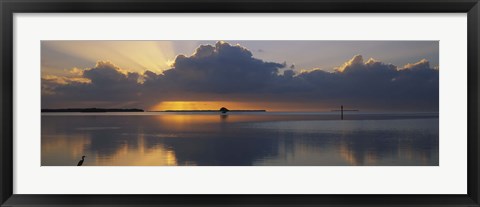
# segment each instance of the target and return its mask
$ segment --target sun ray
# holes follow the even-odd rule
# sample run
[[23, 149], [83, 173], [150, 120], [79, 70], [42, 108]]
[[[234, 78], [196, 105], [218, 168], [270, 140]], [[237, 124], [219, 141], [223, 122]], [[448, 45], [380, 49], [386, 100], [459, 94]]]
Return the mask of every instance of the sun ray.
[[[69, 55], [73, 57], [80, 58], [86, 61], [95, 62], [99, 60], [108, 60], [113, 62], [120, 67], [129, 71], [142, 72], [148, 69], [149, 70], [159, 73], [166, 69], [170, 68], [168, 61], [174, 59], [175, 55], [175, 51], [172, 42], [168, 41], [47, 41], [42, 43], [44, 46], [56, 51]], [[75, 65], [70, 66], [75, 68]]]

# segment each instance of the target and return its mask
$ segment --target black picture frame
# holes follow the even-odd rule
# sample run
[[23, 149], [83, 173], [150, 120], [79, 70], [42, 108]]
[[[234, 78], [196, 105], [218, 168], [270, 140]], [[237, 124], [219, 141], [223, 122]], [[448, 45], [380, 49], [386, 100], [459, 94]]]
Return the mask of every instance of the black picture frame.
[[[374, 205], [419, 206], [480, 206], [479, 195], [479, 152], [480, 146], [478, 141], [479, 133], [478, 126], [479, 58], [479, 21], [480, 5], [478, 0], [354, 0], [196, 0], [71, 0], [0, 0], [1, 20], [1, 48], [0, 55], [1, 71], [0, 76], [1, 84], [0, 103], [1, 125], [0, 184], [1, 182], [0, 199], [1, 206], [132, 206], [315, 206], [370, 206]], [[18, 13], [117, 13], [115, 12], [138, 13], [151, 13], [162, 12], [166, 13], [211, 12], [254, 13], [258, 12], [273, 13], [287, 12], [296, 13], [316, 12], [345, 13], [468, 13], [468, 153], [468, 193], [464, 195], [314, 195], [86, 195], [29, 195], [13, 194], [13, 152], [12, 145], [14, 136], [13, 131], [13, 90], [13, 14]]]

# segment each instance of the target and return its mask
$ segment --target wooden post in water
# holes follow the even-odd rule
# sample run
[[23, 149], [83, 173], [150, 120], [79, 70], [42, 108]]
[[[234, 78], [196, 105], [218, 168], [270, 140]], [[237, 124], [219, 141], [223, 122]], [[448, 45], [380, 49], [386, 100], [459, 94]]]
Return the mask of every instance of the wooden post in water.
[[341, 105], [341, 120], [343, 120], [343, 105]]

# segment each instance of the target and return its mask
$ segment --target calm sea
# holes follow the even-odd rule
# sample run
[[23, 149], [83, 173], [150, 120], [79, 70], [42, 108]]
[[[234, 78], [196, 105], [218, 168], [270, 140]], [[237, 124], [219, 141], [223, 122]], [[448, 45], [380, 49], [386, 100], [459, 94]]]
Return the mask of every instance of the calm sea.
[[86, 156], [83, 166], [173, 166], [188, 165], [211, 166], [340, 166], [361, 165], [376, 166], [439, 166], [439, 124], [438, 113], [368, 113], [350, 112], [345, 114], [345, 120], [340, 120], [339, 112], [317, 113], [230, 113], [223, 115], [216, 113], [173, 113], [151, 112], [131, 113], [42, 113], [41, 124], [42, 166], [75, 166], [84, 154]]

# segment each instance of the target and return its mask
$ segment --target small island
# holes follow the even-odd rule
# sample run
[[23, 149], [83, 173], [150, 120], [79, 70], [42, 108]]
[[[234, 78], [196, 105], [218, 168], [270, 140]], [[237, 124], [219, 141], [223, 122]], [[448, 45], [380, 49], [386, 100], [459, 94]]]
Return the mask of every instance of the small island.
[[144, 110], [143, 109], [139, 109], [133, 108], [129, 109], [109, 108], [67, 108], [65, 109], [41, 109], [41, 112], [82, 112], [87, 113], [106, 112], [144, 112]]

